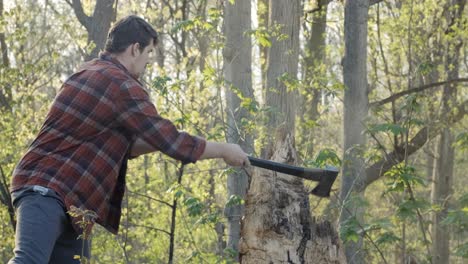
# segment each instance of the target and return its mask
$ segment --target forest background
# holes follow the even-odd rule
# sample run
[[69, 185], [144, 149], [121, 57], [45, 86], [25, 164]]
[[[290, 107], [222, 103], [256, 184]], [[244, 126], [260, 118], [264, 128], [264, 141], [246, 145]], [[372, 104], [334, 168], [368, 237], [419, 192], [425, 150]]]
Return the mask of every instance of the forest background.
[[148, 67], [143, 79], [160, 114], [173, 121], [179, 128], [209, 139], [239, 143], [252, 155], [307, 167], [335, 166], [342, 168], [329, 200], [308, 195], [313, 184], [256, 169], [234, 170], [217, 161], [203, 161], [181, 168], [177, 162], [159, 153], [142, 156], [130, 161], [120, 234], [115, 237], [98, 226], [93, 230], [91, 263], [231, 263], [241, 259], [245, 263], [281, 262], [310, 263], [466, 263], [468, 258], [468, 161], [468, 119], [468, 67], [467, 52], [468, 28], [466, 0], [354, 0], [342, 1], [320, 0], [249, 1], [181, 0], [135, 0], [0, 0], [0, 262], [7, 263], [14, 246], [14, 219], [8, 190], [13, 169], [40, 128], [48, 109], [62, 82], [84, 61], [96, 57], [104, 42], [108, 29], [116, 19], [135, 13], [148, 20], [161, 35], [153, 66]]

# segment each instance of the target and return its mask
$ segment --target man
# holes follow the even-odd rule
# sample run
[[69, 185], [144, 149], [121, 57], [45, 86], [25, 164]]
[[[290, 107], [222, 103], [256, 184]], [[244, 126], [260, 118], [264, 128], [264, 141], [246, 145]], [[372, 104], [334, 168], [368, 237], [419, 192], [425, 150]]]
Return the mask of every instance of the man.
[[[178, 131], [171, 122], [159, 116], [147, 93], [138, 79], [144, 71], [157, 42], [157, 33], [147, 22], [136, 16], [129, 16], [117, 22], [109, 32], [105, 50], [98, 59], [90, 61], [66, 80], [54, 101], [39, 133], [14, 171], [11, 190], [17, 217], [15, 256], [9, 263], [78, 263], [73, 256], [82, 254], [82, 241], [76, 238], [85, 231], [79, 224], [79, 218], [71, 218], [67, 213], [72, 206], [96, 212], [96, 222], [115, 234], [118, 232], [121, 210], [121, 203], [124, 193], [126, 165], [128, 158], [155, 151], [160, 151], [184, 163], [193, 163], [200, 159], [221, 158], [230, 166], [243, 166], [249, 163], [247, 156], [238, 145], [233, 144], [212, 142]], [[89, 256], [89, 250], [85, 245], [85, 256]]]

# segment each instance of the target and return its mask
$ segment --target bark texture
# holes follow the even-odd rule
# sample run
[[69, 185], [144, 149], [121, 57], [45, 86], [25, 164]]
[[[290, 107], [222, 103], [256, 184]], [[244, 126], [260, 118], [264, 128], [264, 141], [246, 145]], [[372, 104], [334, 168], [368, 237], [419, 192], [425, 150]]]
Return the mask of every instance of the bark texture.
[[[258, 27], [261, 28], [267, 29], [268, 28], [269, 10], [269, 0], [257, 0], [257, 11]], [[261, 74], [261, 83], [262, 91], [265, 91], [266, 81], [266, 74], [267, 62], [266, 64], [267, 59], [268, 47], [262, 46], [260, 44], [259, 51], [259, 55]]]
[[[365, 165], [363, 155], [363, 151], [366, 140], [363, 131], [365, 131], [365, 120], [368, 113], [367, 60], [367, 31], [369, 0], [347, 0], [345, 6], [344, 32], [345, 36], [345, 56], [343, 60], [343, 73], [345, 89], [344, 102], [344, 123], [343, 127], [344, 143], [344, 148], [342, 176], [342, 183], [340, 193], [340, 199], [342, 203], [340, 219], [340, 226], [346, 225], [346, 222], [354, 217], [358, 218], [362, 217], [362, 210], [358, 205], [351, 203], [353, 195], [357, 195], [356, 189], [361, 189], [362, 179], [365, 179]], [[348, 263], [355, 263], [359, 264], [364, 263], [364, 258], [361, 252], [362, 242], [362, 238], [357, 242], [348, 242], [345, 246], [346, 255]]]
[[[336, 233], [329, 222], [317, 222], [311, 215], [309, 201], [309, 195], [305, 188], [301, 179], [286, 175], [259, 169], [253, 171], [245, 205], [245, 215], [242, 222], [242, 229], [240, 245], [240, 259], [242, 263], [344, 263], [344, 256]], [[282, 1], [270, 0], [269, 5], [269, 29], [276, 31], [271, 40], [272, 44], [268, 53], [265, 97], [267, 106], [271, 109], [267, 116], [267, 128], [270, 133], [262, 152], [262, 157], [283, 163], [296, 164], [298, 159], [295, 148], [294, 127], [296, 93], [293, 84], [297, 77], [299, 45], [299, 37], [301, 9], [299, 0], [286, 0]]]
[[[306, 34], [307, 38], [304, 62], [304, 69], [305, 93], [302, 99], [303, 101], [301, 106], [304, 114], [298, 116], [304, 125], [308, 123], [305, 121], [312, 121], [316, 122], [320, 119], [319, 106], [323, 92], [322, 89], [323, 85], [321, 80], [325, 74], [320, 65], [323, 65], [326, 58], [326, 41], [327, 11], [330, 0], [319, 0], [317, 10], [307, 16], [310, 18], [304, 26], [304, 30], [310, 32]], [[305, 158], [310, 159], [314, 154], [314, 142], [312, 141], [317, 130], [309, 125], [305, 125], [302, 130], [303, 138], [302, 146], [305, 145], [307, 150]], [[310, 24], [310, 29], [307, 29], [308, 24]]]
[[107, 38], [107, 34], [110, 28], [112, 22], [115, 21], [117, 10], [115, 4], [115, 0], [97, 0], [95, 6], [94, 11], [92, 16], [89, 16], [84, 12], [81, 0], [72, 0], [71, 6], [72, 6], [76, 16], [79, 21], [86, 29], [88, 33], [88, 45], [93, 45], [92, 50], [86, 55], [85, 60], [87, 61], [97, 57], [100, 51], [104, 48], [105, 42]]
[[[453, 191], [453, 176], [455, 152], [453, 145], [454, 138], [449, 124], [444, 124], [438, 143], [433, 176], [432, 181], [431, 196], [432, 204], [438, 206], [441, 210], [436, 210], [432, 215], [432, 263], [450, 263], [450, 230], [441, 223], [447, 216], [450, 201]], [[462, 46], [462, 41], [456, 40], [447, 44], [445, 67], [449, 80], [459, 78], [459, 64], [460, 50]], [[442, 96], [441, 116], [446, 121], [456, 102], [456, 84], [452, 84], [445, 85]], [[448, 6], [456, 6], [459, 8], [454, 8], [447, 12], [446, 18], [449, 26], [457, 25], [458, 27], [467, 0], [449, 0]], [[445, 34], [453, 33], [453, 29], [449, 28]]]
[[[245, 264], [272, 263], [346, 263], [337, 234], [329, 222], [317, 222], [310, 214], [309, 195], [304, 188], [302, 180], [287, 175], [274, 173], [264, 170], [255, 170], [246, 200], [245, 211], [245, 216], [243, 220], [242, 237], [240, 246], [241, 262]], [[279, 137], [275, 145], [276, 150], [271, 159], [280, 162], [289, 163], [297, 158], [294, 149], [294, 140], [289, 132]]]
[[[236, 1], [233, 3], [225, 2], [224, 28], [226, 39], [225, 47], [223, 52], [224, 58], [224, 72], [227, 100], [227, 141], [231, 143], [237, 143], [248, 153], [253, 153], [253, 139], [252, 134], [247, 127], [247, 121], [252, 119], [248, 110], [241, 106], [241, 99], [239, 95], [243, 98], [249, 98], [254, 100], [252, 84], [251, 54], [252, 50], [251, 37], [245, 33], [251, 29], [251, 1]], [[243, 215], [244, 205], [240, 204], [231, 206], [225, 208], [225, 215], [228, 221], [228, 230], [227, 247], [239, 252], [240, 226], [241, 215]], [[234, 195], [244, 199], [248, 188], [248, 175], [242, 170], [239, 169], [229, 175], [227, 180], [228, 198]]]
[[[12, 100], [12, 96], [11, 85], [9, 84], [5, 84], [3, 88], [4, 89], [0, 89], [0, 110], [4, 109], [11, 110], [10, 100], [11, 101]], [[0, 45], [1, 59], [2, 65], [0, 66], [0, 70], [6, 69], [10, 67], [10, 62], [8, 56], [8, 46], [6, 45], [5, 34], [4, 32], [0, 32]], [[4, 10], [3, 0], [0, 0], [0, 16], [3, 16], [3, 8]]]

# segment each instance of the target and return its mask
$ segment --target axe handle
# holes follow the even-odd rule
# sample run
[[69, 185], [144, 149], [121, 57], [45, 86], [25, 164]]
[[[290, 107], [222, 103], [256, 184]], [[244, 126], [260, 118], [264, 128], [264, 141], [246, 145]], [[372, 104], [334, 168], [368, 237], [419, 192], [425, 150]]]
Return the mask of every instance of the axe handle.
[[305, 179], [316, 181], [320, 181], [321, 177], [325, 175], [328, 170], [321, 169], [307, 168], [300, 167], [271, 161], [248, 156], [251, 165], [274, 171], [291, 175], [299, 177]]

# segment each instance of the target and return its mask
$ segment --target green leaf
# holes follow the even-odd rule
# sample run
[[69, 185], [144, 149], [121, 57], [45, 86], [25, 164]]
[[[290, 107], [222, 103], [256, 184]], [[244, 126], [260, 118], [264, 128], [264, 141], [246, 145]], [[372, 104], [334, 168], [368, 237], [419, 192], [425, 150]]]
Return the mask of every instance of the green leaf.
[[459, 229], [461, 231], [466, 230], [464, 231], [468, 230], [468, 207], [466, 207], [459, 210], [449, 210], [446, 217], [441, 223], [444, 225], [450, 225], [454, 226], [455, 229]]
[[175, 183], [165, 192], [173, 194], [175, 198], [179, 198], [183, 196], [185, 194], [185, 190], [184, 190], [183, 186], [180, 185], [176, 183]]
[[199, 216], [201, 214], [204, 207], [204, 204], [200, 202], [201, 201], [197, 198], [193, 197], [189, 197], [184, 200], [184, 205], [188, 206], [187, 207], [188, 214], [193, 217], [195, 216]]
[[463, 151], [466, 150], [468, 150], [468, 132], [463, 132], [459, 134], [458, 134], [456, 138], [454, 143], [454, 147], [458, 148]]
[[[209, 8], [207, 13], [210, 18], [210, 19], [215, 20], [220, 18], [222, 14], [221, 10], [218, 8]], [[233, 2], [232, 4], [234, 4]]]
[[385, 176], [392, 178], [392, 182], [386, 184], [388, 187], [385, 193], [392, 192], [400, 192], [404, 190], [408, 185], [415, 186], [421, 185], [426, 186], [427, 184], [425, 179], [421, 177], [416, 175], [416, 169], [411, 166], [404, 166], [402, 163], [393, 167], [385, 173]]
[[257, 37], [257, 38], [259, 42], [262, 47], [271, 47], [272, 44], [268, 37], [264, 35], [261, 35]]
[[459, 202], [461, 207], [468, 207], [468, 192], [465, 193], [459, 198]]
[[219, 222], [220, 220], [219, 214], [215, 212], [214, 213], [210, 213], [206, 215], [204, 215], [199, 219], [196, 222], [196, 224], [214, 224]]
[[183, 196], [184, 192], [181, 190], [177, 190], [179, 191], [176, 191], [174, 195], [176, 199], [177, 198], [181, 198], [179, 197]]
[[254, 37], [262, 47], [270, 47], [272, 43], [271, 44], [270, 38], [270, 34], [266, 28], [260, 27], [261, 28], [246, 31], [245, 33]]
[[331, 165], [339, 167], [341, 166], [341, 160], [334, 150], [330, 149], [322, 149], [317, 155], [314, 162], [315, 166], [323, 168], [324, 167], [328, 165]]
[[176, 24], [172, 29], [171, 32], [173, 33], [177, 33], [177, 32], [182, 30], [183, 31], [188, 31], [194, 28], [195, 26], [195, 21], [190, 19], [188, 20], [181, 21], [177, 23]]
[[225, 205], [225, 207], [230, 207], [238, 205], [244, 204], [244, 200], [239, 196], [235, 195], [231, 195]]
[[380, 124], [372, 125], [368, 131], [372, 134], [374, 134], [380, 132], [389, 132], [395, 135], [399, 135], [407, 131], [406, 130], [404, 127], [403, 127], [397, 124], [389, 123], [383, 123], [385, 124]]
[[168, 87], [167, 83], [172, 80], [172, 79], [167, 76], [159, 76], [155, 78], [152, 83], [152, 87], [157, 91], [163, 96], [166, 96], [168, 93]]
[[186, 116], [182, 116], [182, 117], [174, 119], [173, 123], [176, 125], [179, 125], [183, 127], [188, 122], [189, 118]]
[[435, 65], [429, 61], [424, 61], [426, 62], [422, 62], [418, 67], [418, 71], [423, 75], [426, 75], [432, 72], [436, 67], [436, 65]]
[[415, 219], [416, 214], [418, 209], [424, 209], [429, 207], [429, 205], [427, 201], [423, 200], [413, 200], [409, 199], [411, 200], [407, 200], [403, 201], [398, 207], [397, 210], [397, 216], [401, 219]]
[[393, 232], [386, 232], [381, 235], [379, 235], [375, 241], [377, 245], [387, 244], [394, 243], [395, 243], [401, 240], [400, 238], [396, 236]]
[[340, 228], [340, 235], [341, 239], [345, 242], [353, 241], [354, 242], [358, 242], [360, 238], [361, 226], [360, 228], [359, 222], [356, 217], [353, 216], [345, 221], [343, 223]]
[[466, 242], [460, 245], [461, 246], [456, 247], [455, 251], [455, 255], [464, 258], [468, 258], [468, 242]]

